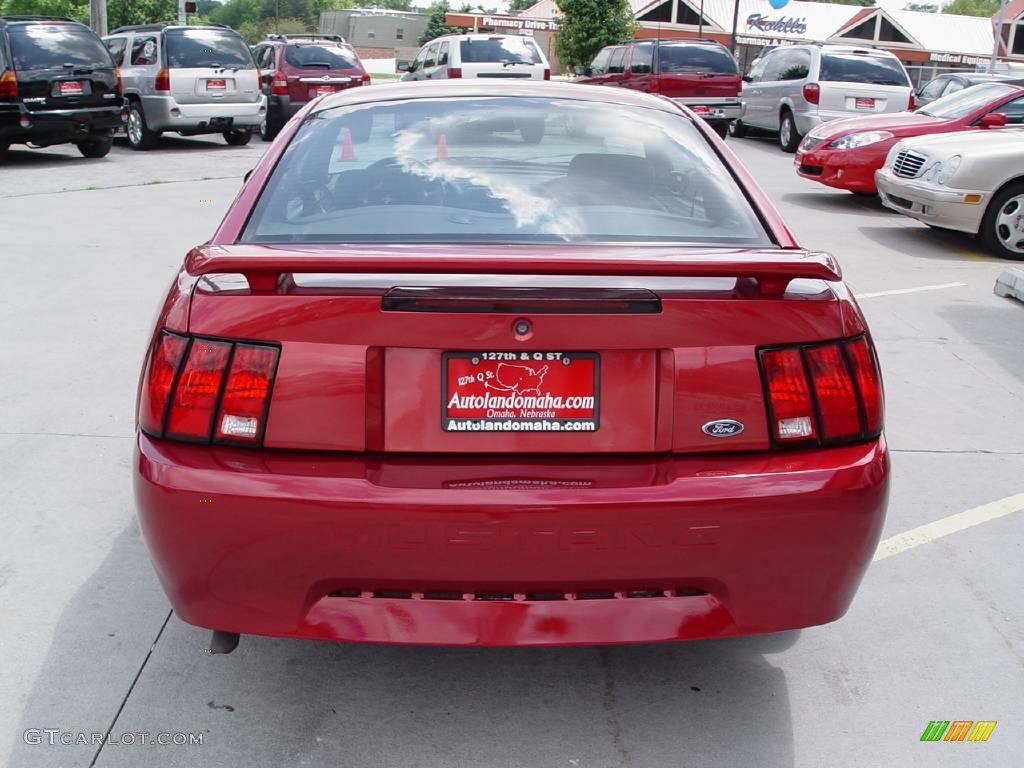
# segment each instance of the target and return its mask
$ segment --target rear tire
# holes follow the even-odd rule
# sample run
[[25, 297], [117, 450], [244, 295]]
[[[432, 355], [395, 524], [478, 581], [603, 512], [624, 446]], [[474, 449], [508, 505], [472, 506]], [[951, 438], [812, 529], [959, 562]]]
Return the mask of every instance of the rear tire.
[[264, 142], [270, 142], [275, 138], [280, 129], [278, 122], [274, 118], [268, 111], [267, 115], [260, 125], [259, 132], [261, 137]]
[[979, 234], [985, 246], [996, 255], [1006, 259], [1024, 261], [1024, 183], [1019, 182], [1007, 186], [993, 198], [984, 216]]
[[791, 153], [795, 153], [803, 137], [799, 133], [794, 120], [792, 113], [788, 111], [783, 112], [780, 119], [779, 136], [779, 146], [784, 152]]
[[729, 123], [728, 131], [729, 135], [735, 138], [743, 138], [747, 132], [747, 128], [739, 118]]
[[223, 132], [224, 139], [229, 146], [243, 146], [249, 143], [252, 137], [252, 132], [248, 130], [241, 131], [233, 130]]
[[9, 148], [9, 144], [4, 143], [0, 145], [0, 162], [3, 162], [5, 159]]
[[711, 124], [712, 129], [724, 140], [726, 139], [729, 133], [729, 123], [723, 121], [719, 121]]
[[86, 158], [103, 158], [109, 153], [113, 145], [113, 137], [99, 137], [87, 141], [77, 142], [76, 146], [81, 154]]
[[148, 127], [140, 103], [132, 101], [129, 107], [128, 119], [125, 128], [130, 147], [135, 150], [142, 151], [154, 148], [159, 140], [160, 132], [151, 131]]

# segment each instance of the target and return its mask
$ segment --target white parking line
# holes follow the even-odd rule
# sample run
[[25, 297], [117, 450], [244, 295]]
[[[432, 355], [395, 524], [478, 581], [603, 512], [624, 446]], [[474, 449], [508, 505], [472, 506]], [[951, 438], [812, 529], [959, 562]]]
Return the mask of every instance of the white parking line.
[[886, 539], [880, 542], [872, 561], [876, 562], [940, 538], [992, 520], [1024, 510], [1024, 493], [1020, 493], [967, 510], [918, 527]]
[[968, 284], [961, 282], [950, 283], [908, 288], [855, 294], [857, 299], [862, 299], [879, 297], [884, 296], [909, 294], [918, 292], [939, 290], [957, 287], [963, 287]]

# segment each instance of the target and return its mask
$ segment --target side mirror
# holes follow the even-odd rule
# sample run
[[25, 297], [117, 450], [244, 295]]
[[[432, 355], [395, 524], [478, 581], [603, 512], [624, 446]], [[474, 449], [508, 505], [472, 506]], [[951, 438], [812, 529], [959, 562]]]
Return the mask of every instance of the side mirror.
[[992, 112], [982, 116], [980, 120], [979, 125], [984, 128], [1001, 127], [1008, 124], [1008, 116], [1004, 113], [996, 112]]
[[411, 71], [411, 66], [409, 62], [399, 62], [397, 65], [397, 71], [402, 72], [407, 72]]

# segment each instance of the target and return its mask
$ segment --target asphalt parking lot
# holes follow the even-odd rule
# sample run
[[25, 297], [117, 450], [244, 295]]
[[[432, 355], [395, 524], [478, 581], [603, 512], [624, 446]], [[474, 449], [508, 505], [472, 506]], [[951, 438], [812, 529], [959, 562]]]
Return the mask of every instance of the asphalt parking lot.
[[[0, 216], [4, 293], [0, 309], [0, 515], [4, 533], [0, 556], [0, 725], [0, 764], [20, 768], [63, 766], [403, 766], [630, 767], [705, 766], [1018, 766], [1024, 743], [1024, 603], [1021, 588], [1024, 490], [1024, 305], [992, 294], [994, 279], [1007, 266], [964, 237], [933, 231], [885, 210], [876, 201], [827, 190], [795, 177], [789, 157], [765, 139], [729, 140], [805, 245], [835, 252], [873, 327], [887, 387], [887, 434], [893, 453], [893, 491], [883, 539], [1003, 499], [1015, 511], [904, 551], [900, 544], [871, 568], [848, 615], [835, 624], [784, 635], [658, 646], [551, 649], [457, 649], [358, 646], [245, 637], [232, 656], [208, 655], [209, 632], [186, 625], [170, 613], [135, 522], [130, 483], [135, 388], [143, 349], [156, 309], [185, 251], [208, 237], [265, 145], [228, 148], [216, 139], [166, 139], [159, 150], [139, 155], [120, 145], [105, 160], [83, 160], [72, 146], [34, 152], [15, 148], [0, 173]], [[202, 734], [202, 745], [105, 744], [34, 744], [24, 735], [36, 728], [88, 734]], [[922, 743], [919, 738], [930, 720], [995, 720], [999, 724], [985, 743]]]

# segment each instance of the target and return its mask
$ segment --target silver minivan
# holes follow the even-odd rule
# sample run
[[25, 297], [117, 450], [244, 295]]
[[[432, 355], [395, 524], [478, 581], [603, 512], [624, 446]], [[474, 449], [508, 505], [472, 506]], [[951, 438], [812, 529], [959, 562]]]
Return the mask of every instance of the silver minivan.
[[532, 37], [521, 35], [487, 34], [457, 34], [443, 36], [424, 45], [411, 65], [398, 67], [405, 72], [401, 79], [407, 81], [434, 79], [464, 79], [477, 78], [550, 80], [550, 66], [544, 54]]
[[913, 90], [905, 68], [895, 55], [886, 51], [847, 46], [792, 45], [775, 48], [758, 60], [745, 77], [741, 97], [741, 118], [732, 124], [730, 134], [741, 137], [748, 127], [777, 132], [781, 148], [787, 152], [795, 152], [803, 136], [822, 123], [838, 118], [905, 111], [912, 107]]
[[187, 136], [203, 134], [221, 133], [228, 145], [239, 146], [247, 143], [266, 115], [266, 99], [262, 92], [259, 73], [249, 48], [238, 34], [229, 28], [214, 25], [200, 26], [179, 26], [153, 24], [118, 28], [103, 40], [120, 70], [129, 111], [125, 131], [132, 148], [142, 150], [154, 147], [161, 133], [171, 131]]

